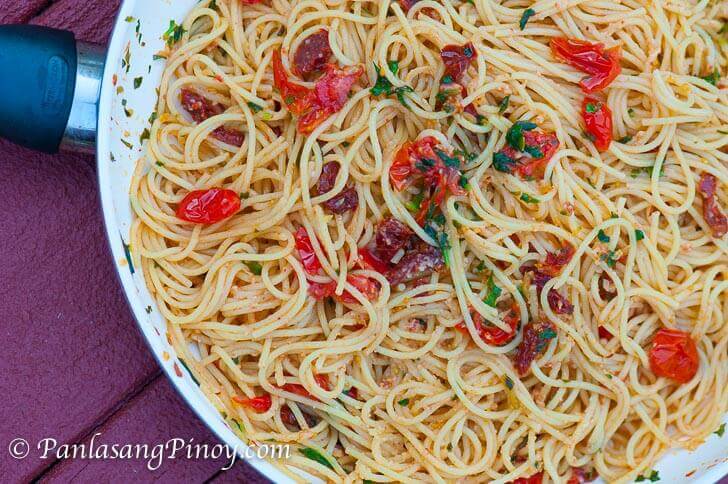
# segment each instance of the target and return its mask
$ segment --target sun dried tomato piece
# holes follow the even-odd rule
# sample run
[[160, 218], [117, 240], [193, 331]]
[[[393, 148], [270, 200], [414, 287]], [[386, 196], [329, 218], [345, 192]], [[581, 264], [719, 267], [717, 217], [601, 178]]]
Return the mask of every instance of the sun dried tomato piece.
[[544, 274], [554, 277], [560, 274], [561, 270], [571, 261], [575, 253], [575, 249], [572, 245], [567, 243], [562, 248], [555, 252], [548, 252], [543, 262], [536, 263], [536, 268]]
[[525, 179], [543, 179], [546, 166], [559, 147], [559, 141], [554, 133], [532, 130], [523, 132], [524, 150], [519, 150], [510, 145], [506, 146], [494, 155], [493, 165], [496, 170], [507, 173], [516, 174]]
[[680, 383], [688, 383], [696, 374], [699, 367], [699, 358], [695, 341], [691, 338], [689, 333], [674, 329], [661, 328], [655, 335], [649, 354], [650, 365], [652, 372], [659, 376], [670, 378]]
[[305, 78], [308, 74], [321, 70], [325, 67], [333, 53], [329, 43], [329, 36], [328, 31], [324, 29], [320, 30], [306, 37], [299, 45], [294, 54], [292, 67], [295, 73], [300, 76]]
[[[181, 102], [183, 107], [191, 116], [195, 122], [199, 123], [204, 121], [215, 115], [221, 114], [225, 110], [223, 106], [215, 103], [204, 97], [188, 89], [181, 89]], [[211, 136], [225, 143], [239, 147], [244, 143], [245, 135], [242, 131], [224, 127], [220, 127], [212, 131]]]
[[406, 247], [410, 239], [414, 234], [408, 226], [393, 217], [390, 217], [382, 221], [377, 227], [375, 238], [375, 244], [377, 256], [388, 264], [398, 252]]
[[457, 45], [446, 45], [441, 51], [440, 55], [445, 67], [445, 76], [451, 76], [456, 81], [461, 81], [463, 75], [472, 62], [477, 59], [477, 52], [471, 41], [461, 46]]
[[243, 145], [245, 139], [245, 135], [242, 131], [224, 127], [220, 127], [212, 131], [211, 136], [218, 140], [230, 145], [234, 146], [239, 147]]
[[517, 349], [514, 361], [514, 365], [519, 374], [523, 376], [527, 373], [532, 363], [537, 357], [546, 347], [549, 341], [557, 336], [555, 326], [549, 321], [538, 321], [529, 323], [523, 328], [523, 333], [522, 340]]
[[235, 214], [240, 208], [241, 204], [239, 195], [235, 192], [231, 190], [218, 188], [213, 188], [206, 190], [199, 190], [193, 191], [187, 194], [180, 203], [176, 211], [176, 216], [181, 219], [190, 222], [201, 224], [212, 224], [223, 220]]
[[592, 93], [606, 88], [621, 72], [620, 59], [620, 50], [618, 46], [605, 50], [602, 43], [592, 43], [585, 41], [560, 37], [551, 40], [550, 45], [553, 54], [581, 71], [591, 75], [578, 82], [585, 93]]
[[247, 398], [236, 396], [238, 395], [232, 397], [232, 400], [237, 403], [253, 410], [257, 413], [265, 413], [271, 408], [272, 404], [272, 400], [270, 394], [265, 395], [251, 398]]
[[703, 173], [698, 184], [698, 190], [703, 199], [703, 215], [706, 222], [710, 227], [714, 237], [720, 238], [728, 232], [728, 219], [716, 199], [717, 181], [715, 176], [707, 173]]
[[[323, 205], [334, 213], [341, 214], [358, 207], [359, 199], [355, 187], [346, 187], [343, 191], [331, 199], [324, 202]], [[336, 162], [331, 161], [324, 164], [317, 186], [317, 194], [321, 195], [330, 191], [334, 186], [338, 173], [340, 169], [340, 165]]]
[[427, 247], [412, 253], [408, 253], [393, 267], [387, 272], [385, 276], [391, 285], [395, 285], [404, 282], [412, 281], [421, 277], [429, 275], [442, 269], [445, 265], [442, 254], [437, 248], [427, 245]]

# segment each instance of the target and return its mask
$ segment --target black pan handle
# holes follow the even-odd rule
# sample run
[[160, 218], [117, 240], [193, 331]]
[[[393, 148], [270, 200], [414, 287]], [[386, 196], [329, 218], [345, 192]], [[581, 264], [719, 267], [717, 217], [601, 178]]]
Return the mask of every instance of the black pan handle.
[[0, 136], [23, 146], [49, 153], [55, 153], [61, 149], [93, 153], [95, 147], [98, 112], [98, 103], [105, 56], [104, 50], [98, 46], [75, 41], [73, 33], [40, 26], [26, 25], [1, 25], [0, 30]]

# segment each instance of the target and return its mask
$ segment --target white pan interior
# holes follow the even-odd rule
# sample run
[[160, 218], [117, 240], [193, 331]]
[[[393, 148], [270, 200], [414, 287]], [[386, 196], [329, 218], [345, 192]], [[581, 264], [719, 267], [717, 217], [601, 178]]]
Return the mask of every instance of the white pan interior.
[[[165, 324], [145, 286], [141, 273], [133, 271], [126, 256], [126, 248], [132, 216], [129, 200], [129, 186], [134, 167], [144, 152], [140, 139], [145, 129], [149, 128], [149, 117], [156, 103], [156, 89], [166, 61], [153, 59], [154, 54], [165, 47], [161, 37], [167, 29], [172, 18], [179, 24], [197, 0], [126, 0], [122, 5], [109, 49], [99, 113], [98, 154], [98, 170], [101, 198], [108, 236], [121, 282], [137, 321], [151, 349], [169, 378], [193, 410], [221, 440], [232, 447], [243, 449], [243, 444], [226, 424], [179, 362], [174, 351], [167, 342]], [[712, 484], [728, 473], [728, 435], [722, 438], [712, 434], [701, 447], [694, 451], [675, 451], [666, 455], [655, 468], [660, 472], [661, 482], [697, 482], [703, 484]], [[274, 482], [292, 482], [287, 476], [264, 460], [250, 458], [249, 463]], [[141, 77], [143, 82], [136, 89], [134, 80]]]

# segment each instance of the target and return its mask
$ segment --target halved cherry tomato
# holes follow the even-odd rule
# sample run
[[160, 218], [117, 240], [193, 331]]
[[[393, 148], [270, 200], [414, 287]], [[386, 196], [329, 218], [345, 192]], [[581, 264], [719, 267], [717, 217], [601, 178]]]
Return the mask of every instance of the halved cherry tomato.
[[512, 480], [512, 484], [542, 484], [543, 478], [543, 471], [526, 478], [519, 478], [513, 481]]
[[670, 378], [681, 383], [685, 383], [691, 380], [698, 371], [699, 359], [696, 345], [688, 333], [674, 329], [661, 328], [655, 335], [649, 354], [650, 365], [652, 372], [659, 376]]
[[607, 87], [621, 72], [620, 59], [620, 50], [618, 46], [605, 50], [602, 43], [592, 43], [585, 41], [560, 37], [551, 40], [550, 45], [553, 54], [581, 71], [591, 75], [581, 80], [579, 84], [584, 92], [591, 93], [599, 91]]
[[424, 159], [431, 160], [434, 164], [438, 157], [433, 149], [439, 145], [439, 141], [433, 137], [429, 136], [420, 139], [414, 142], [409, 141], [402, 145], [396, 154], [389, 173], [391, 182], [396, 191], [400, 191], [407, 187], [413, 181], [412, 176], [416, 171], [416, 167], [417, 163]]
[[611, 143], [613, 137], [612, 132], [612, 114], [607, 105], [593, 98], [587, 97], [583, 100], [581, 112], [585, 125], [587, 133], [592, 140], [596, 148], [600, 151], [604, 151], [608, 149]]
[[180, 203], [176, 211], [177, 217], [186, 221], [201, 224], [212, 224], [223, 220], [235, 214], [240, 208], [241, 204], [239, 195], [230, 189], [213, 188], [206, 190], [199, 190], [193, 191], [187, 194]]
[[[287, 383], [280, 387], [280, 388], [285, 391], [307, 398], [313, 399], [318, 401], [318, 399], [309, 393], [307, 389], [303, 385], [294, 383]], [[327, 377], [323, 375], [314, 374], [314, 379], [319, 387], [327, 391], [331, 390], [330, 389], [329, 384]]]
[[238, 396], [237, 395], [232, 397], [232, 400], [237, 403], [249, 408], [253, 410], [257, 413], [264, 413], [270, 409], [272, 405], [272, 400], [270, 395], [266, 394], [266, 395], [250, 398], [246, 398]]
[[477, 59], [477, 53], [471, 41], [461, 46], [457, 45], [446, 45], [441, 51], [440, 55], [445, 67], [445, 75], [451, 76], [454, 81], [460, 81], [464, 73], [470, 64]]
[[[510, 327], [510, 331], [507, 332], [497, 327], [486, 322], [482, 316], [478, 312], [471, 311], [471, 315], [475, 326], [482, 341], [490, 345], [497, 346], [501, 346], [509, 342], [515, 337], [518, 325], [520, 321], [520, 309], [518, 305], [514, 303], [509, 310], [503, 317], [503, 321]], [[470, 334], [464, 321], [455, 326], [457, 330], [464, 334], [468, 335]]]
[[706, 222], [710, 227], [714, 237], [719, 238], [728, 233], [728, 219], [716, 199], [717, 180], [715, 176], [707, 173], [703, 173], [698, 184], [698, 190], [703, 199], [703, 215]]
[[501, 166], [496, 168], [500, 171], [504, 171], [508, 173], [517, 174], [522, 178], [542, 179], [544, 175], [546, 166], [557, 150], [559, 146], [559, 141], [555, 134], [551, 132], [545, 132], [537, 130], [530, 130], [523, 133], [526, 150], [522, 151], [518, 151], [514, 147], [507, 145], [497, 153], [505, 156]]
[[306, 272], [312, 275], [316, 275], [321, 268], [321, 264], [314, 251], [312, 243], [309, 237], [308, 233], [304, 227], [299, 227], [299, 228], [294, 235], [296, 248], [304, 266]]
[[367, 247], [359, 249], [359, 261], [361, 266], [366, 269], [371, 269], [383, 274], [389, 269], [387, 263], [383, 261], [372, 253]]

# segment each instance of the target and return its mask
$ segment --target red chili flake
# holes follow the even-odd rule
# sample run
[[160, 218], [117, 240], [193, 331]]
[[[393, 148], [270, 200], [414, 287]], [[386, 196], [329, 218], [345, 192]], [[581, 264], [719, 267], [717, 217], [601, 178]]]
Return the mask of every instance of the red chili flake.
[[273, 55], [274, 84], [280, 93], [286, 106], [290, 112], [299, 117], [297, 125], [300, 134], [310, 134], [316, 127], [333, 114], [341, 110], [348, 100], [350, 90], [363, 73], [363, 68], [348, 66], [342, 69], [332, 64], [326, 64], [324, 75], [316, 81], [314, 88], [310, 89], [290, 81], [283, 65], [280, 50], [276, 50]]
[[652, 372], [658, 376], [670, 378], [680, 383], [688, 383], [696, 374], [699, 367], [699, 359], [696, 345], [689, 333], [674, 329], [661, 328], [655, 335], [649, 354], [650, 365]]
[[[181, 102], [183, 107], [191, 116], [195, 122], [200, 123], [211, 117], [223, 113], [225, 108], [222, 105], [214, 103], [208, 99], [188, 89], [181, 89]], [[242, 146], [246, 135], [241, 131], [222, 126], [212, 131], [211, 136], [225, 143], [238, 147]]]
[[710, 227], [714, 237], [720, 238], [728, 232], [728, 219], [716, 199], [717, 180], [714, 175], [707, 173], [703, 173], [698, 184], [698, 190], [703, 199], [703, 215], [706, 222]]
[[536, 358], [546, 347], [549, 341], [557, 336], [555, 326], [549, 321], [538, 321], [529, 323], [523, 328], [523, 338], [517, 349], [515, 357], [514, 365], [516, 369], [521, 376], [525, 375], [529, 370], [531, 364]]
[[392, 286], [401, 283], [411, 281], [441, 270], [445, 265], [442, 253], [436, 248], [423, 243], [424, 247], [418, 251], [412, 253], [408, 253], [393, 267], [384, 275]]
[[450, 76], [457, 82], [461, 81], [463, 75], [471, 63], [477, 59], [477, 53], [471, 41], [463, 45], [446, 45], [441, 51], [440, 55], [445, 67], [445, 75]]
[[512, 484], [542, 484], [543, 478], [543, 471], [533, 475], [529, 477], [523, 478], [519, 478], [512, 481]]
[[[341, 214], [350, 210], [354, 210], [358, 207], [359, 199], [355, 187], [346, 187], [341, 193], [329, 200], [323, 203], [324, 206], [334, 213]], [[320, 195], [329, 192], [334, 186], [336, 178], [340, 169], [340, 165], [336, 162], [332, 161], [324, 164], [317, 186], [317, 194]]]
[[266, 394], [266, 395], [250, 398], [246, 398], [238, 396], [237, 395], [232, 397], [232, 400], [237, 403], [253, 410], [257, 413], [265, 413], [271, 408], [272, 404], [272, 400], [270, 395]]
[[607, 87], [621, 72], [620, 59], [621, 55], [619, 46], [605, 50], [602, 43], [592, 43], [585, 41], [560, 37], [551, 40], [550, 45], [553, 54], [577, 69], [590, 75], [581, 80], [579, 84], [584, 92], [591, 93], [599, 91]]
[[301, 259], [305, 269], [308, 274], [315, 275], [318, 273], [321, 268], [321, 264], [314, 251], [312, 243], [309, 237], [308, 233], [304, 227], [299, 227], [299, 228], [294, 235], [296, 248]]
[[[489, 323], [476, 311], [471, 311], [471, 317], [481, 340], [490, 345], [497, 346], [505, 345], [515, 337], [520, 319], [520, 309], [518, 305], [514, 303], [502, 319], [509, 327], [511, 331], [505, 331]], [[464, 321], [454, 326], [457, 330], [466, 335], [470, 334]]]
[[218, 188], [213, 188], [206, 190], [199, 190], [193, 191], [187, 194], [180, 203], [176, 211], [176, 215], [179, 219], [194, 223], [205, 224], [212, 224], [223, 220], [235, 214], [240, 208], [241, 204], [239, 195], [235, 192], [231, 190]]
[[518, 175], [525, 179], [543, 179], [546, 166], [558, 149], [559, 145], [558, 139], [554, 133], [535, 130], [523, 131], [524, 142], [526, 149], [521, 152], [508, 144], [494, 156], [494, 167], [499, 171]]
[[600, 339], [604, 339], [608, 341], [612, 339], [614, 336], [612, 333], [603, 326], [598, 326], [598, 335]]
[[307, 75], [320, 70], [324, 68], [333, 54], [329, 42], [329, 35], [327, 30], [322, 29], [305, 38], [300, 44], [294, 53], [292, 66], [294, 73], [305, 78]]
[[585, 125], [587, 133], [597, 149], [600, 151], [604, 151], [608, 149], [611, 143], [613, 137], [612, 133], [613, 129], [612, 124], [612, 114], [607, 105], [593, 98], [587, 97], [583, 100], [581, 112]]

